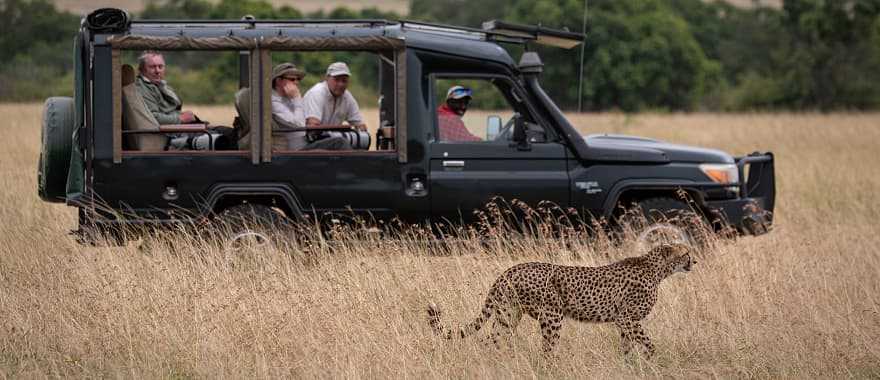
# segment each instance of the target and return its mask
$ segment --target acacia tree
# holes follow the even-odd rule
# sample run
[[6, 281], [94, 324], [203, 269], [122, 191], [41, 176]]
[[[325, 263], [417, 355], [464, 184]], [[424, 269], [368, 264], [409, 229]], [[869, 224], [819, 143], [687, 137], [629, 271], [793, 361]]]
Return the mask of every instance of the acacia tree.
[[880, 0], [848, 0], [830, 1], [808, 0], [787, 0], [783, 7], [784, 15], [783, 24], [792, 37], [788, 55], [781, 63], [785, 95], [780, 101], [784, 106], [795, 108], [810, 108], [817, 107], [824, 110], [843, 108], [874, 108], [880, 105], [880, 74], [877, 70], [880, 54]]
[[[590, 2], [585, 53], [586, 64], [584, 86], [585, 104], [592, 110], [622, 109], [630, 112], [648, 108], [687, 110], [695, 108], [708, 85], [716, 79], [720, 70], [718, 64], [708, 59], [684, 20], [661, 0], [595, 0]], [[578, 0], [542, 0], [537, 1], [519, 1], [511, 10], [511, 17], [520, 22], [542, 22], [546, 25], [567, 27], [579, 31], [584, 3]], [[578, 56], [569, 52], [543, 49], [548, 68], [545, 80], [569, 107], [577, 102], [577, 87], [571, 85], [577, 76]]]
[[72, 66], [72, 49], [74, 33], [79, 25], [78, 18], [70, 13], [57, 11], [52, 3], [46, 0], [0, 0], [0, 69], [0, 100], [8, 100], [21, 101], [39, 99], [51, 95], [68, 95], [73, 92], [72, 77], [70, 70]]
[[[706, 88], [717, 79], [720, 69], [717, 63], [708, 59], [683, 19], [662, 0], [591, 0], [590, 4], [585, 55], [584, 100], [589, 109], [603, 110], [616, 108], [631, 111], [649, 108], [684, 110], [695, 108]], [[412, 16], [448, 23], [462, 23], [468, 26], [479, 26], [480, 21], [495, 19], [581, 31], [584, 1], [580, 0], [517, 0], [505, 2], [505, 6], [480, 6], [465, 12], [452, 12], [462, 0], [412, 0]], [[577, 83], [580, 56], [579, 51], [535, 47], [546, 64], [542, 82], [550, 94], [565, 108], [573, 108], [578, 102], [578, 87], [572, 84]], [[511, 49], [512, 55], [516, 56], [519, 49]]]

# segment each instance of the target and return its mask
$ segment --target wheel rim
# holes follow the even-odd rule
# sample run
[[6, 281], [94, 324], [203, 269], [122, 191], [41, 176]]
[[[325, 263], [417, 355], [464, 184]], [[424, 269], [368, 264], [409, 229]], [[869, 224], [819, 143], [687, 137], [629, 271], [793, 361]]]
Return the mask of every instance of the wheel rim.
[[256, 247], [265, 247], [271, 245], [271, 239], [265, 233], [248, 230], [234, 234], [229, 241], [231, 247], [236, 248], [242, 248], [247, 246]]

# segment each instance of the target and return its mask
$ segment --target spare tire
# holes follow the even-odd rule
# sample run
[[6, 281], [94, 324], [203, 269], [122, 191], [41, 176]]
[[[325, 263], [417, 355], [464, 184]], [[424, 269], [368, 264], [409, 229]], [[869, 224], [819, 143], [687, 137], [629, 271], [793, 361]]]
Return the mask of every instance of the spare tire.
[[46, 100], [43, 113], [42, 124], [41, 150], [38, 171], [38, 193], [41, 199], [48, 202], [64, 202], [66, 197], [66, 186], [71, 154], [74, 125], [74, 99], [69, 97], [51, 97]]

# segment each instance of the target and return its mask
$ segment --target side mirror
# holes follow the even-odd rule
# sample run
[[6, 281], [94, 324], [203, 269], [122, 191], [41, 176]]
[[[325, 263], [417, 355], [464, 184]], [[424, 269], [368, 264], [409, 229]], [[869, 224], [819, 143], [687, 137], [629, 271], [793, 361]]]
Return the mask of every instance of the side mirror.
[[487, 117], [486, 141], [491, 141], [495, 140], [500, 133], [502, 126], [502, 121], [500, 117], [496, 115], [491, 115]]

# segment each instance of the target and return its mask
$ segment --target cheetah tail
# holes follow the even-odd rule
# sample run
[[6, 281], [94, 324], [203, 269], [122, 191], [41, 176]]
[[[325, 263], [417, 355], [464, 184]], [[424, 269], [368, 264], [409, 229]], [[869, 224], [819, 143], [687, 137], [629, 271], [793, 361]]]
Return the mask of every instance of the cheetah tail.
[[481, 328], [492, 315], [493, 311], [492, 303], [487, 300], [481, 312], [480, 316], [473, 321], [459, 329], [456, 333], [450, 328], [441, 324], [441, 312], [438, 306], [434, 303], [430, 303], [427, 309], [429, 324], [436, 334], [446, 339], [452, 339], [456, 337], [460, 338], [464, 338], [473, 334], [481, 329]]

